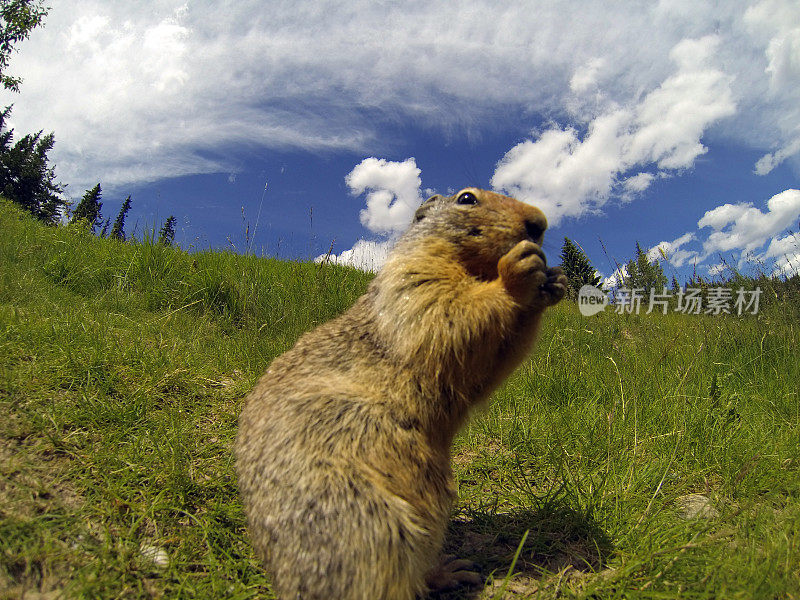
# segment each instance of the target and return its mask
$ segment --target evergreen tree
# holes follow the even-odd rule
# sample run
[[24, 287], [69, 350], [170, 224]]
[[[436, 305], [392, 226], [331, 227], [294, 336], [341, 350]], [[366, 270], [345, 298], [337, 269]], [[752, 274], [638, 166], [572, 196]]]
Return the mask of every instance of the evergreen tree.
[[93, 233], [102, 221], [101, 209], [102, 205], [101, 198], [101, 187], [99, 183], [91, 189], [87, 190], [72, 215], [71, 223], [76, 223], [80, 221], [86, 221]]
[[166, 220], [161, 229], [159, 235], [158, 243], [165, 245], [170, 245], [173, 243], [175, 235], [175, 227], [176, 219], [174, 216], [170, 215]]
[[110, 219], [106, 218], [104, 222], [101, 230], [99, 234], [100, 238], [106, 238], [108, 234], [108, 231], [110, 223]]
[[54, 134], [42, 135], [42, 130], [36, 134], [28, 134], [12, 145], [13, 130], [5, 128], [5, 124], [13, 107], [9, 106], [0, 111], [0, 193], [21, 206], [43, 221], [49, 224], [56, 224], [61, 212], [67, 203], [61, 196], [64, 188], [55, 182], [54, 168], [49, 166], [47, 154], [54, 146]]
[[631, 288], [644, 288], [646, 294], [651, 289], [655, 289], [657, 293], [661, 293], [668, 281], [658, 260], [650, 261], [638, 242], [636, 244], [636, 258], [628, 262], [627, 267], [627, 275], [624, 279], [624, 286]]
[[20, 78], [7, 75], [6, 69], [15, 44], [28, 38], [31, 30], [40, 25], [49, 9], [44, 7], [40, 0], [0, 0], [0, 83], [5, 89], [15, 92], [19, 91]]
[[125, 241], [126, 237], [124, 229], [124, 223], [127, 212], [130, 210], [131, 204], [131, 196], [129, 195], [125, 200], [115, 220], [110, 232], [109, 237], [123, 241]]
[[573, 242], [569, 238], [565, 237], [560, 256], [562, 261], [561, 266], [568, 280], [568, 293], [569, 297], [576, 298], [581, 287], [585, 285], [599, 286], [602, 279], [596, 272], [585, 253]]
[[[0, 193], [29, 211], [41, 220], [49, 224], [57, 223], [62, 210], [67, 203], [60, 195], [64, 190], [56, 183], [54, 169], [48, 166], [47, 153], [53, 148], [54, 134], [43, 135], [43, 131], [27, 135], [12, 146], [13, 131], [4, 127], [12, 107], [8, 106], [0, 112]], [[42, 0], [0, 0], [0, 85], [11, 92], [18, 92], [21, 79], [7, 74], [8, 63], [17, 43], [28, 38], [31, 30], [40, 25], [49, 9], [43, 6]]]

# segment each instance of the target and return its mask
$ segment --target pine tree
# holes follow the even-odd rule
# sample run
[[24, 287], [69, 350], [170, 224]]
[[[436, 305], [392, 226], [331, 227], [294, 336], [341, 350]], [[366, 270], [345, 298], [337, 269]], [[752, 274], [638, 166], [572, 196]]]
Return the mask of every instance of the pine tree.
[[573, 242], [569, 238], [565, 237], [560, 256], [562, 261], [561, 266], [568, 280], [568, 293], [569, 297], [576, 298], [581, 287], [585, 285], [599, 286], [602, 278], [598, 275], [583, 251]]
[[87, 190], [72, 215], [71, 223], [76, 223], [80, 221], [85, 221], [89, 226], [93, 233], [102, 221], [101, 209], [102, 205], [101, 198], [101, 187], [99, 183], [91, 189]]
[[[53, 168], [48, 166], [47, 154], [54, 146], [54, 134], [42, 135], [43, 131], [25, 136], [12, 146], [13, 131], [5, 128], [5, 123], [13, 107], [9, 106], [0, 112], [0, 193], [21, 206], [43, 221], [49, 224], [57, 224], [62, 210], [68, 204], [60, 195], [64, 189], [56, 183]], [[18, 92], [21, 79], [7, 74], [6, 70], [15, 45], [29, 37], [31, 30], [40, 25], [49, 9], [43, 6], [42, 0], [0, 0], [0, 85], [8, 91]]]
[[115, 220], [110, 232], [109, 237], [123, 241], [125, 241], [126, 237], [124, 229], [124, 223], [127, 212], [130, 210], [131, 204], [131, 196], [129, 195], [125, 200]]
[[650, 261], [638, 242], [636, 242], [636, 258], [628, 262], [627, 267], [627, 275], [624, 279], [624, 286], [631, 288], [643, 288], [646, 294], [651, 289], [655, 289], [657, 293], [661, 293], [668, 281], [658, 260]]
[[5, 124], [13, 108], [9, 106], [0, 111], [0, 193], [21, 206], [41, 220], [49, 224], [54, 224], [58, 222], [61, 212], [67, 203], [61, 196], [64, 188], [55, 182], [54, 168], [49, 166], [47, 154], [54, 146], [54, 137], [52, 133], [44, 136], [42, 130], [36, 134], [28, 134], [13, 145], [13, 130], [5, 128]]
[[174, 216], [170, 215], [166, 220], [161, 229], [159, 235], [158, 243], [165, 245], [170, 245], [173, 243], [175, 235], [175, 227], [176, 219]]

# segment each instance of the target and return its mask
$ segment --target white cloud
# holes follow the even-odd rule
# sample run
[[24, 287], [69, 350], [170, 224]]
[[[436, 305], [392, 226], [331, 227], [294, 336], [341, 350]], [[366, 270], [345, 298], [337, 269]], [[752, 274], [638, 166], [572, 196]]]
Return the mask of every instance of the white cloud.
[[796, 273], [800, 273], [800, 234], [796, 233], [779, 238], [773, 238], [763, 256], [764, 259], [770, 259], [774, 260], [774, 267], [773, 274], [790, 276]]
[[[378, 241], [359, 239], [351, 249], [331, 257], [332, 261], [375, 272], [385, 261], [396, 239], [409, 225], [414, 213], [422, 201], [420, 171], [413, 157], [401, 162], [391, 161], [371, 157], [363, 160], [345, 177], [345, 181], [352, 195], [359, 196], [366, 193], [366, 208], [361, 211], [360, 216], [362, 224], [373, 233], [389, 238]], [[426, 189], [426, 193], [433, 193], [433, 190]], [[316, 258], [322, 260], [325, 256]]]
[[715, 36], [708, 36], [698, 40], [684, 39], [671, 50], [670, 56], [678, 66], [677, 72], [666, 80], [656, 89], [647, 95], [637, 108], [627, 161], [636, 164], [643, 162], [653, 162], [663, 169], [676, 169], [690, 167], [697, 156], [707, 152], [700, 141], [704, 132], [711, 124], [735, 113], [735, 108], [730, 89], [731, 77], [711, 65], [720, 39]]
[[[749, 7], [743, 15], [743, 26], [756, 46], [763, 54], [759, 79], [753, 78], [747, 83], [751, 86], [751, 95], [759, 95], [763, 100], [752, 99], [751, 106], [762, 114], [754, 119], [754, 134], [764, 142], [780, 149], [772, 153], [766, 154], [755, 164], [755, 173], [764, 175], [788, 158], [800, 154], [800, 87], [797, 83], [800, 79], [800, 3], [786, 0], [764, 0]], [[766, 79], [765, 85], [761, 81], [762, 77]]]
[[795, 252], [793, 253], [784, 255], [776, 259], [772, 275], [778, 277], [783, 276], [790, 277], [800, 273], [800, 252]]
[[374, 158], [365, 158], [346, 176], [345, 181], [351, 193], [356, 196], [366, 193], [366, 208], [360, 212], [361, 223], [372, 232], [383, 234], [396, 234], [405, 230], [411, 221], [414, 213], [423, 200], [420, 190], [421, 186], [420, 171], [413, 157], [401, 162], [390, 161]]
[[[260, 41], [253, 24], [239, 24], [235, 34], [231, 22], [246, 16], [243, 3], [227, 16], [222, 8], [168, 2], [115, 4], [67, 1], [55, 4], [42, 29], [34, 30], [30, 40], [20, 45], [21, 52], [14, 59], [14, 71], [24, 77], [20, 95], [2, 99], [15, 102], [11, 125], [20, 131], [55, 130], [57, 143], [52, 155], [60, 178], [71, 184], [76, 193], [100, 179], [105, 188], [189, 174], [232, 171], [235, 167], [234, 149], [248, 144], [313, 150], [363, 148], [372, 134], [338, 118], [335, 104], [327, 113], [304, 110], [302, 104], [291, 105], [290, 73], [267, 74], [270, 57], [267, 41]], [[250, 13], [260, 14], [259, 7], [249, 6]], [[309, 90], [299, 90], [294, 95], [301, 96]]]
[[797, 79], [800, 74], [800, 6], [796, 3], [779, 0], [765, 0], [747, 8], [744, 17], [744, 23], [757, 35], [770, 39], [764, 52], [768, 62], [765, 71], [770, 75], [770, 83], [773, 90], [779, 90], [787, 85], [796, 86]]
[[625, 265], [621, 265], [609, 276], [604, 278], [601, 282], [601, 286], [608, 289], [619, 287], [628, 275], [627, 268]]
[[800, 251], [800, 240], [797, 233], [793, 233], [781, 238], [773, 238], [764, 254], [765, 257], [770, 258], [775, 258], [787, 255], [791, 255]]
[[750, 203], [726, 204], [706, 212], [698, 222], [698, 228], [710, 227], [712, 231], [703, 244], [704, 257], [715, 252], [725, 252], [733, 250], [741, 251], [743, 257], [761, 248], [770, 240], [796, 223], [800, 213], [800, 190], [788, 189], [770, 198], [767, 203], [767, 211], [763, 212]]
[[766, 175], [788, 158], [800, 152], [800, 138], [797, 138], [773, 153], [766, 154], [757, 161], [754, 168], [754, 172], [759, 175]]
[[660, 174], [691, 166], [696, 158], [707, 150], [700, 141], [705, 130], [715, 122], [734, 113], [735, 109], [730, 88], [731, 78], [711, 65], [719, 41], [717, 37], [709, 36], [696, 40], [683, 40], [672, 49], [670, 56], [677, 66], [676, 71], [635, 105], [616, 107], [593, 118], [582, 137], [574, 127], [547, 129], [534, 140], [527, 140], [512, 148], [499, 162], [491, 182], [494, 187], [540, 207], [554, 226], [567, 216], [577, 216], [600, 211], [619, 184], [628, 194], [646, 189], [655, 176], [647, 172], [629, 173], [650, 166], [660, 168]]
[[395, 240], [377, 241], [359, 239], [350, 250], [347, 250], [338, 255], [322, 255], [317, 257], [314, 261], [319, 262], [327, 260], [336, 264], [349, 265], [365, 271], [377, 272], [386, 260]]
[[650, 173], [643, 172], [625, 179], [621, 182], [625, 191], [635, 193], [644, 191], [649, 187], [655, 177], [655, 176]]
[[661, 260], [665, 258], [673, 266], [678, 268], [693, 260], [697, 260], [699, 256], [699, 251], [683, 249], [686, 244], [693, 242], [697, 240], [696, 234], [692, 232], [688, 232], [672, 241], [663, 241], [648, 250], [647, 257], [650, 261]]
[[[637, 4], [554, 0], [531, 7], [527, 2], [501, 8], [489, 0], [476, 0], [469, 4], [428, 1], [391, 6], [359, 0], [344, 4], [321, 0], [301, 0], [292, 4], [247, 0], [206, 3], [160, 0], [143, 3], [90, 0], [60, 0], [13, 58], [8, 72], [24, 77], [20, 95], [1, 94], [0, 102], [16, 104], [12, 122], [19, 132], [56, 131], [56, 145], [52, 155], [59, 178], [77, 191], [100, 180], [106, 187], [192, 173], [233, 171], [239, 157], [258, 146], [323, 151], [344, 149], [372, 155], [393, 145], [379, 136], [382, 122], [409, 122], [438, 131], [492, 132], [498, 123], [507, 127], [521, 112], [532, 115], [528, 128], [545, 116], [566, 124], [538, 137], [535, 155], [559, 167], [542, 186], [563, 215], [598, 210], [624, 180], [633, 194], [647, 183], [642, 170], [647, 164], [669, 172], [689, 166], [702, 150], [701, 137], [712, 126], [728, 139], [771, 152], [773, 161], [795, 154], [800, 122], [798, 6], [795, 0], [766, 0], [743, 12], [739, 3], [666, 2]], [[736, 105], [738, 118], [719, 122]]]
[[667, 251], [670, 247], [670, 242], [663, 241], [651, 248], [645, 253], [648, 260], [651, 262], [663, 260], [668, 257]]
[[[752, 203], [724, 204], [706, 212], [697, 223], [698, 230], [688, 232], [672, 241], [663, 241], [648, 250], [647, 256], [650, 261], [666, 259], [672, 266], [679, 268], [687, 264], [699, 265], [711, 257], [726, 253], [734, 254], [740, 269], [749, 263], [770, 268], [776, 275], [800, 272], [800, 235], [791, 234], [780, 237], [781, 233], [791, 229], [800, 217], [800, 190], [788, 189], [770, 198], [766, 204], [766, 212], [754, 207]], [[705, 267], [711, 275], [719, 274], [725, 267], [724, 263]]]
[[[671, 241], [661, 241], [646, 252], [649, 261], [667, 261], [676, 269], [692, 263], [700, 268], [708, 258], [731, 253], [741, 269], [748, 265], [770, 269], [773, 275], [789, 275], [800, 272], [800, 234], [793, 233], [780, 237], [783, 232], [790, 231], [800, 217], [800, 190], [788, 189], [770, 198], [766, 203], [766, 212], [754, 207], [752, 203], [724, 204], [706, 212], [697, 223], [698, 231], [689, 231]], [[711, 276], [721, 273], [728, 266], [724, 262], [704, 267]], [[616, 272], [604, 280], [612, 288], [622, 277]]]
[[579, 66], [574, 72], [569, 83], [570, 90], [574, 93], [579, 94], [583, 94], [598, 87], [600, 74], [607, 62], [601, 58], [593, 58], [583, 65]]

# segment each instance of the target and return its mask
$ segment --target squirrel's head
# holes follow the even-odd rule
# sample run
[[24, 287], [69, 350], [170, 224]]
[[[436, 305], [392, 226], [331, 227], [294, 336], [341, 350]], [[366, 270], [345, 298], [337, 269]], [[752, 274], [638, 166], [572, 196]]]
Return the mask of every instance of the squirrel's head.
[[497, 277], [497, 266], [499, 259], [519, 242], [528, 239], [541, 246], [548, 222], [541, 210], [506, 196], [489, 191], [470, 187], [461, 190], [452, 196], [435, 195], [427, 199], [417, 210], [406, 237], [413, 239], [431, 237], [445, 240], [455, 249], [461, 262], [472, 275], [489, 280]]

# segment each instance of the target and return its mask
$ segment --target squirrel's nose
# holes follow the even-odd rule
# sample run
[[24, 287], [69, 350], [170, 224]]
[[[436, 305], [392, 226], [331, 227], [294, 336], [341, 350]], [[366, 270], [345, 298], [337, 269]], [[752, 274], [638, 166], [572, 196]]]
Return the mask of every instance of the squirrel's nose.
[[534, 220], [525, 220], [525, 228], [527, 233], [530, 238], [538, 243], [542, 237], [545, 229], [544, 225]]

